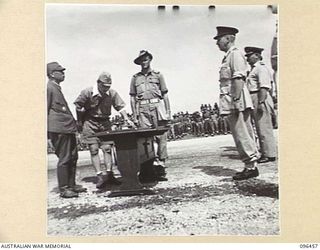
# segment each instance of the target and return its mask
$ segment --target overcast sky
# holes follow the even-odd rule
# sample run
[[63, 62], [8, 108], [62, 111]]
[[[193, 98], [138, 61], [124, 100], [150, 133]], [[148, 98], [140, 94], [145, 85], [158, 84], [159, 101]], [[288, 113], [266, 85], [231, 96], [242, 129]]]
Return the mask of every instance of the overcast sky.
[[224, 53], [219, 50], [213, 38], [216, 34], [216, 26], [232, 26], [241, 30], [237, 35], [236, 45], [242, 50], [246, 46], [256, 46], [265, 48], [264, 57], [266, 63], [270, 66], [270, 51], [272, 40], [276, 30], [276, 15], [272, 14], [267, 5], [253, 6], [223, 6], [219, 5], [213, 10], [209, 10], [208, 5], [198, 6], [186, 6], [180, 5], [179, 11], [173, 11], [172, 6], [167, 5], [165, 10], [159, 11], [156, 5], [139, 5], [55, 4], [46, 4], [46, 62], [56, 61], [66, 68], [66, 79], [61, 85], [65, 96], [72, 111], [74, 111], [73, 102], [82, 89], [94, 85], [99, 75], [103, 71], [111, 72], [113, 83], [112, 88], [116, 89], [127, 104], [127, 111], [131, 112], [129, 97], [129, 88], [132, 75], [140, 71], [140, 67], [132, 62], [142, 49], [149, 50], [153, 55], [152, 68], [159, 71], [163, 74], [168, 87], [172, 113], [183, 111], [195, 112], [202, 104], [218, 102], [219, 92], [218, 71]]

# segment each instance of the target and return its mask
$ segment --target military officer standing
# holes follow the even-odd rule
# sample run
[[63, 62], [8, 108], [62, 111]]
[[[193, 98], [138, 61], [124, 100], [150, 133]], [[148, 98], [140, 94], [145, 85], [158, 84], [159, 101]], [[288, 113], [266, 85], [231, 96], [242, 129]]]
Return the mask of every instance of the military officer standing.
[[[113, 147], [115, 142], [111, 141], [103, 141], [96, 137], [87, 137], [97, 132], [101, 132], [111, 130], [111, 123], [109, 117], [111, 114], [111, 108], [114, 107], [124, 118], [125, 122], [133, 124], [128, 118], [125, 108], [126, 104], [115, 90], [110, 88], [112, 83], [111, 75], [107, 72], [102, 72], [99, 77], [96, 84], [83, 90], [74, 102], [76, 109], [78, 120], [78, 125], [83, 132], [84, 142], [88, 144], [91, 157], [92, 165], [94, 166], [97, 176], [97, 182], [96, 186], [98, 189], [102, 188], [107, 184], [115, 184], [117, 185], [122, 184], [114, 177], [113, 172], [112, 157], [115, 152]], [[101, 167], [99, 153], [99, 148], [101, 148], [104, 156], [104, 168]]]
[[[151, 69], [150, 65], [153, 58], [152, 54], [145, 50], [141, 50], [139, 56], [134, 61], [134, 63], [141, 66], [141, 71], [137, 73], [132, 77], [130, 87], [130, 93], [131, 106], [133, 114], [134, 122], [142, 128], [148, 128], [167, 125], [171, 115], [168, 94], [168, 90], [163, 75], [159, 72]], [[156, 174], [154, 178], [158, 181], [166, 181], [165, 162], [167, 155], [167, 133], [155, 137], [155, 140], [157, 147], [156, 153], [157, 157], [154, 163]]]
[[217, 29], [217, 35], [213, 38], [218, 41], [216, 43], [220, 50], [226, 53], [222, 61], [220, 72], [220, 108], [221, 114], [228, 114], [228, 118], [230, 123], [230, 127], [240, 158], [244, 163], [244, 170], [236, 174], [233, 178], [235, 180], [242, 180], [258, 176], [257, 162], [259, 155], [255, 141], [253, 128], [251, 122], [251, 112], [253, 107], [250, 95], [245, 83], [247, 67], [246, 59], [241, 52], [235, 45], [235, 40], [238, 29], [232, 27], [218, 26]]
[[47, 86], [47, 127], [49, 143], [53, 145], [56, 154], [59, 159], [57, 166], [57, 176], [60, 195], [63, 198], [69, 198], [78, 197], [78, 193], [87, 191], [81, 185], [76, 185], [75, 181], [76, 171], [76, 166], [78, 158], [78, 153], [77, 149], [76, 136], [77, 129], [76, 122], [70, 110], [62, 92], [60, 84], [65, 78], [64, 69], [58, 62], [51, 62], [47, 64], [47, 75], [49, 79]]
[[272, 98], [270, 94], [270, 90], [272, 86], [271, 74], [266, 66], [262, 61], [262, 54], [263, 48], [251, 47], [245, 47], [245, 49], [247, 60], [251, 67], [251, 69], [247, 78], [247, 84], [252, 100], [254, 108], [253, 115], [254, 120], [259, 140], [261, 154], [261, 158], [257, 161], [260, 163], [271, 161], [275, 161], [276, 157], [276, 146], [275, 139], [273, 133], [272, 118], [273, 106], [273, 102]]

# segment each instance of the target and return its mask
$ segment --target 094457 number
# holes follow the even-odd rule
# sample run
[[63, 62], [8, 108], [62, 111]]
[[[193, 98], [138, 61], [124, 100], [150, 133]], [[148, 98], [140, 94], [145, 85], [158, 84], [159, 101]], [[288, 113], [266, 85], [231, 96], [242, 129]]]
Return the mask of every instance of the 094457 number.
[[308, 249], [314, 249], [318, 247], [318, 244], [312, 244], [305, 243], [298, 245], [301, 247], [299, 248]]

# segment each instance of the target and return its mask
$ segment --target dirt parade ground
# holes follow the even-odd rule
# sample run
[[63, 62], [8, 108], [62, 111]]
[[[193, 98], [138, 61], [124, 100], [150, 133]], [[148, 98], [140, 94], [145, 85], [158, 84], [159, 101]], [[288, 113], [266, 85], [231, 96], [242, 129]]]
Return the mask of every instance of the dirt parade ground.
[[95, 172], [90, 163], [89, 151], [79, 152], [77, 182], [88, 189], [88, 193], [80, 193], [79, 198], [67, 199], [60, 198], [57, 187], [56, 168], [56, 156], [51, 153], [48, 157], [48, 206], [47, 235], [52, 236], [120, 236], [187, 236], [232, 235], [279, 235], [279, 200], [278, 161], [258, 164], [260, 175], [256, 178], [243, 181], [233, 181], [232, 176], [243, 169], [243, 165], [240, 161], [231, 135], [218, 135], [213, 137], [202, 137], [168, 142], [168, 150], [170, 157], [167, 162], [167, 182], [150, 183], [146, 186], [156, 193], [152, 195], [121, 197], [107, 197], [113, 187], [108, 187], [101, 192], [97, 192], [95, 185]]

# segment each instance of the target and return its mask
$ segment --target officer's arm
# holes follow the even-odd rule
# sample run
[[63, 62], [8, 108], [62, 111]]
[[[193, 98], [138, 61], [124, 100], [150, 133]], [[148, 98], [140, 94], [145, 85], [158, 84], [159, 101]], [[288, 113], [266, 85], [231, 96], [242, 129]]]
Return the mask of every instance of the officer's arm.
[[271, 81], [272, 81], [270, 72], [268, 70], [265, 66], [260, 66], [262, 67], [257, 68], [257, 75], [259, 83], [259, 91], [258, 95], [259, 103], [261, 103], [265, 101], [266, 100], [269, 89], [271, 89]]
[[77, 123], [79, 132], [81, 132], [85, 116], [86, 109], [85, 111], [84, 105], [86, 98], [85, 91], [82, 91], [75, 101], [74, 104], [76, 108]]
[[266, 99], [267, 98], [268, 90], [267, 88], [260, 88], [258, 95], [258, 97], [259, 103], [263, 103]]
[[48, 115], [51, 107], [52, 101], [52, 92], [48, 87], [47, 89], [47, 113]]
[[239, 100], [241, 96], [241, 92], [244, 86], [244, 80], [240, 78], [235, 78], [232, 80], [233, 88], [233, 96], [232, 96], [234, 100]]
[[83, 108], [81, 109], [76, 108], [76, 111], [77, 121], [83, 123], [85, 114], [85, 110]]
[[136, 123], [137, 117], [137, 112], [136, 101], [136, 97], [134, 96], [130, 96], [130, 102], [133, 115], [133, 118]]
[[135, 84], [136, 80], [136, 75], [135, 75], [131, 78], [130, 87], [130, 93], [129, 91], [130, 97], [130, 102], [133, 115], [134, 122], [137, 122], [137, 117], [138, 113], [136, 99], [136, 88]]
[[166, 112], [169, 120], [171, 117], [171, 113], [169, 100], [168, 95], [166, 92], [164, 95], [163, 93], [163, 98], [165, 106]]
[[241, 96], [241, 93], [245, 83], [244, 81], [246, 73], [247, 68], [247, 64], [245, 59], [243, 55], [237, 50], [232, 53], [231, 57], [230, 66], [232, 70], [232, 97], [235, 100], [239, 100]]

